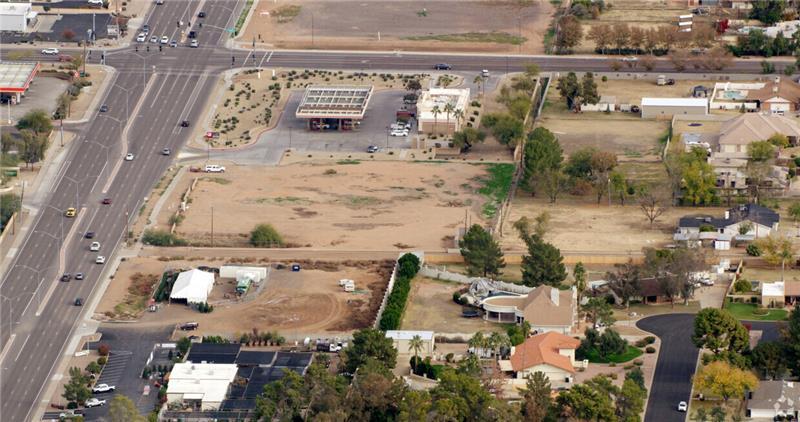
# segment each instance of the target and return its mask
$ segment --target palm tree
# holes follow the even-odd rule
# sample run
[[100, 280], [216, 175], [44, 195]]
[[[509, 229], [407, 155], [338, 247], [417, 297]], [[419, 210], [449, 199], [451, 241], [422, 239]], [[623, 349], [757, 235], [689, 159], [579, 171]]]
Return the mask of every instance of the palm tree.
[[476, 76], [473, 81], [474, 84], [478, 85], [479, 91], [483, 92], [482, 91], [482, 87], [484, 83], [484, 79], [483, 78], [480, 74]]
[[414, 372], [416, 371], [416, 367], [418, 360], [418, 356], [419, 352], [423, 349], [423, 341], [419, 335], [414, 335], [409, 342], [409, 351], [414, 351]]
[[444, 110], [446, 114], [447, 123], [446, 124], [446, 131], [450, 132], [449, 131], [449, 120], [451, 113], [455, 111], [455, 108], [452, 103], [448, 102], [444, 107]]
[[462, 121], [464, 117], [464, 113], [463, 110], [459, 109], [455, 109], [453, 112], [454, 117], [457, 119], [458, 125], [459, 127]]
[[441, 114], [441, 110], [438, 105], [434, 105], [431, 110], [432, 115], [433, 113], [434, 119], [435, 121], [433, 130], [431, 132], [434, 134], [436, 134], [438, 123], [438, 115]]
[[469, 341], [468, 344], [469, 347], [475, 350], [475, 353], [480, 356], [479, 348], [482, 352], [482, 350], [486, 345], [486, 339], [482, 331], [477, 331]]
[[490, 336], [488, 340], [495, 355], [499, 355], [499, 349], [505, 346], [506, 347], [510, 345], [510, 340], [507, 335], [497, 332], [493, 332]]

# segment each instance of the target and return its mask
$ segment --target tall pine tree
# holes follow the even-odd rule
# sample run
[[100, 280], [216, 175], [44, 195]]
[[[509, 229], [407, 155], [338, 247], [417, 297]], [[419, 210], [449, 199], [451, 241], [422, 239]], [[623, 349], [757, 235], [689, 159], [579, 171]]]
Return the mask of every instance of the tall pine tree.
[[567, 275], [562, 256], [559, 249], [549, 243], [544, 241], [541, 237], [534, 234], [535, 235], [527, 235], [523, 237], [528, 249], [528, 254], [523, 256], [521, 265], [523, 284], [527, 286], [534, 287], [542, 285], [559, 286], [565, 279]]
[[492, 236], [489, 232], [479, 225], [477, 224], [471, 226], [459, 243], [461, 250], [461, 254], [464, 258], [468, 274], [472, 276], [495, 277], [500, 276], [500, 269], [505, 267], [502, 251], [499, 244]]

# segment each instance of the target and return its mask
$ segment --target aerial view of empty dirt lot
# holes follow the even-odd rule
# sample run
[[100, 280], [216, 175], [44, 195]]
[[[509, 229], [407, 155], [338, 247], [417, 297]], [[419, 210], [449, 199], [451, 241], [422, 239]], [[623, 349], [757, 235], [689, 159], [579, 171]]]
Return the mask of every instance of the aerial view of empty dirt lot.
[[369, 0], [353, 1], [347, 0], [337, 1], [335, 7], [328, 1], [284, 0], [265, 0], [257, 3], [248, 24], [239, 39], [249, 44], [253, 40], [280, 48], [353, 49], [395, 50], [511, 52], [529, 54], [543, 54], [543, 39], [555, 8], [548, 1], [540, 0], [526, 2], [513, 0], [458, 1], [454, 0], [428, 1], [391, 1]]
[[[200, 313], [182, 304], [165, 304], [155, 313], [141, 311], [138, 316], [141, 324], [150, 325], [176, 324], [187, 321], [199, 322], [199, 334], [232, 336], [236, 333], [247, 332], [255, 327], [261, 330], [276, 330], [288, 336], [295, 332], [320, 334], [345, 332], [371, 326], [387, 286], [393, 263], [389, 261], [355, 261], [343, 263], [317, 262], [300, 262], [303, 270], [295, 272], [272, 265], [267, 280], [260, 289], [254, 288], [240, 300], [235, 293], [235, 280], [218, 278], [208, 302], [214, 306], [213, 313]], [[107, 320], [131, 301], [137, 281], [145, 277], [156, 281], [166, 269], [190, 269], [199, 265], [220, 266], [223, 261], [163, 261], [154, 258], [138, 257], [122, 263], [96, 311], [95, 318]], [[338, 284], [341, 279], [354, 279], [356, 291], [348, 293]], [[265, 262], [252, 262], [243, 265], [258, 266], [271, 266]], [[150, 293], [143, 291], [140, 297], [144, 302]]]
[[[270, 223], [281, 234], [287, 246], [348, 250], [442, 249], [464, 222], [465, 214], [475, 223], [483, 223], [482, 208], [485, 198], [477, 192], [486, 176], [486, 165], [432, 162], [389, 162], [344, 160], [339, 162], [299, 163], [279, 167], [229, 166], [224, 174], [184, 173], [183, 178], [200, 178], [190, 197], [185, 217], [177, 228], [177, 234], [195, 244], [209, 244], [213, 209], [214, 241], [216, 246], [247, 246], [250, 232], [257, 224]], [[176, 189], [169, 201], [173, 205], [179, 203], [183, 190]], [[161, 225], [169, 218], [167, 214], [157, 219]]]

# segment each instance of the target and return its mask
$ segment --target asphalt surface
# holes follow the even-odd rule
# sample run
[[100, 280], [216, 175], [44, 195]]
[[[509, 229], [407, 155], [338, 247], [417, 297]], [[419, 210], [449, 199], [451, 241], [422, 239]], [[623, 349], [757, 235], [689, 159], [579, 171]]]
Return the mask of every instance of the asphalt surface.
[[[151, 26], [151, 35], [182, 39], [177, 22], [190, 20], [197, 27], [197, 14], [201, 9], [208, 14], [199, 33], [200, 48], [151, 48], [149, 52], [133, 46], [107, 53], [105, 63], [118, 69], [112, 86], [103, 102], [111, 108], [107, 113], [97, 114], [85, 126], [73, 128], [79, 133], [62, 168], [49, 198], [42, 207], [0, 285], [0, 347], [3, 353], [0, 365], [0, 422], [31, 420], [31, 413], [45, 397], [41, 397], [43, 389], [65, 351], [65, 347], [80, 320], [82, 308], [73, 306], [75, 298], [90, 298], [105, 266], [93, 264], [97, 254], [88, 252], [88, 241], [81, 238], [85, 231], [94, 231], [102, 245], [101, 255], [112, 257], [122, 238], [127, 224], [172, 160], [158, 154], [165, 146], [177, 151], [185, 142], [190, 130], [178, 126], [181, 119], [197, 122], [213, 87], [222, 72], [233, 67], [285, 67], [358, 70], [362, 71], [401, 70], [426, 71], [435, 63], [448, 62], [455, 71], [475, 72], [486, 68], [494, 74], [522, 70], [527, 63], [535, 62], [545, 71], [609, 71], [611, 59], [603, 57], [545, 56], [480, 56], [465, 54], [374, 53], [298, 51], [229, 51], [224, 46], [244, 0], [206, 0], [202, 1], [169, 2], [151, 10], [145, 22]], [[734, 61], [725, 73], [761, 73], [760, 59]], [[673, 407], [672, 401], [685, 391], [685, 383], [675, 380], [664, 385], [672, 391], [666, 400], [651, 400], [651, 406]], [[60, 283], [56, 280], [60, 272], [86, 273], [86, 280]], [[654, 329], [673, 337], [686, 326], [680, 326], [671, 331], [654, 316]], [[42, 56], [38, 48], [28, 50], [28, 57], [46, 62], [56, 60], [51, 56]], [[654, 72], [668, 72], [674, 69], [667, 60], [658, 60]], [[76, 218], [64, 218], [63, 213], [68, 206], [80, 209]], [[679, 352], [684, 345], [676, 338], [674, 355], [686, 360]], [[136, 155], [133, 161], [121, 161], [128, 151]], [[113, 205], [99, 205], [104, 196], [112, 199]], [[89, 62], [98, 63], [102, 55], [94, 53]], [[686, 69], [687, 73], [709, 73], [703, 70]], [[1, 59], [9, 51], [5, 48], [0, 54]], [[686, 368], [676, 367], [683, 376]], [[659, 359], [659, 368], [664, 372], [664, 365]], [[61, 49], [66, 53], [81, 50]]]

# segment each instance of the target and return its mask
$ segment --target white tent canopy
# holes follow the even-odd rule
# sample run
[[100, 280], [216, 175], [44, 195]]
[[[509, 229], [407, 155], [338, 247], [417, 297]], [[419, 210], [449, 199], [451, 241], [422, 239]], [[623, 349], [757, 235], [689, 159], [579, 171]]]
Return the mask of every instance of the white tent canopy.
[[214, 277], [213, 273], [203, 271], [196, 269], [180, 273], [174, 284], [170, 297], [173, 300], [185, 300], [189, 303], [203, 303], [207, 302], [208, 297], [213, 287], [214, 281]]

